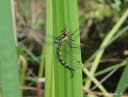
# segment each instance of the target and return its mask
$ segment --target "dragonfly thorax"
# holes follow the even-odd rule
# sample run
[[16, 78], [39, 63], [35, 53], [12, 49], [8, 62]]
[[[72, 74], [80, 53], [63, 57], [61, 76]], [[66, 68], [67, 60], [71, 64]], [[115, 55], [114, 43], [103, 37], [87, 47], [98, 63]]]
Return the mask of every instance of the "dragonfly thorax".
[[60, 40], [57, 38], [56, 37], [55, 43], [58, 44], [60, 43]]

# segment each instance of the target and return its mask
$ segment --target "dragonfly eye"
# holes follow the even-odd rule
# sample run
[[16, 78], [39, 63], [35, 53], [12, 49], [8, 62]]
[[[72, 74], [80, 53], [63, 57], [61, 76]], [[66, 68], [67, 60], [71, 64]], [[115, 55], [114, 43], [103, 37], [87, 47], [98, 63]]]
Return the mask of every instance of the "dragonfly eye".
[[69, 32], [69, 30], [67, 29], [65, 29], [65, 32]]
[[64, 36], [67, 36], [68, 34], [68, 32], [64, 32]]

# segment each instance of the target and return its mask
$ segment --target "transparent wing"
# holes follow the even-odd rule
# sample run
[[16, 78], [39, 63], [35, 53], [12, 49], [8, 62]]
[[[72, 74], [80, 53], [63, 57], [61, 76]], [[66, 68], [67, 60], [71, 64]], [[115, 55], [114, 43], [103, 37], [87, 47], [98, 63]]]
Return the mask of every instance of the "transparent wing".
[[[81, 44], [80, 46], [78, 44], [75, 44], [75, 43], [73, 45], [71, 45], [71, 42], [76, 41], [76, 39], [78, 38], [79, 34], [76, 35], [76, 32], [80, 29], [78, 29], [75, 32], [71, 33], [70, 37], [68, 42], [68, 44], [71, 48], [74, 48], [75, 47], [75, 48], [82, 48], [85, 47], [85, 44]], [[37, 35], [37, 34], [33, 34], [33, 36], [36, 36], [36, 37], [34, 37], [36, 41], [42, 45], [41, 43], [43, 42], [45, 46], [45, 44], [49, 43], [50, 44], [52, 43], [51, 41], [53, 40], [50, 40], [50, 39], [54, 39], [55, 40], [56, 39], [56, 36], [53, 35], [53, 34], [50, 33], [46, 33], [45, 37], [50, 38], [48, 39], [49, 40], [44, 42], [44, 40], [42, 40], [42, 42], [40, 41], [41, 39], [40, 39], [40, 35]], [[39, 32], [42, 33], [43, 31], [41, 29], [35, 29], [28, 25], [24, 25], [24, 32], [30, 32], [30, 31], [33, 31], [33, 33]], [[74, 38], [72, 38], [72, 35], [74, 35]], [[39, 39], [40, 39], [40, 40]]]
[[[67, 52], [64, 54], [68, 54], [71, 58], [73, 61], [72, 61], [65, 59], [65, 55], [62, 56], [62, 59], [64, 59], [65, 64], [72, 67], [72, 68], [76, 69], [80, 68], [80, 64], [82, 64], [80, 60], [79, 60], [71, 54], [70, 55], [70, 51], [67, 51], [63, 49], [64, 52]], [[55, 46], [55, 42], [54, 42], [56, 38], [57, 37], [53, 36], [51, 33], [46, 33], [45, 38], [46, 38], [44, 42], [44, 39], [42, 42], [38, 42], [39, 44], [45, 46], [46, 49], [52, 46]], [[69, 39], [67, 43], [65, 44], [67, 44], [69, 48], [74, 49], [79, 49], [85, 46], [83, 45], [79, 46], [78, 44], [74, 43], [76, 40], [79, 34], [77, 34], [75, 33], [79, 30], [77, 30], [71, 34]], [[27, 29], [26, 31], [34, 30], [32, 31], [36, 33], [37, 32], [41, 32], [42, 34], [42, 30], [38, 30], [33, 28], [32, 27], [27, 25], [27, 26], [24, 27]], [[44, 55], [48, 54], [52, 52], [52, 48], [51, 50], [46, 50], [44, 54], [46, 54]], [[74, 39], [70, 38], [73, 36], [71, 35], [74, 35]]]
[[[43, 39], [41, 43], [43, 43], [40, 45], [44, 44], [42, 45], [51, 44], [53, 43], [53, 41], [52, 39], [56, 40], [54, 39], [57, 38], [50, 33], [46, 33], [45, 37], [49, 38], [45, 41], [45, 39]], [[40, 33], [44, 32], [40, 29], [35, 29], [28, 25], [24, 25], [24, 29], [23, 27], [24, 31], [22, 32], [28, 32], [33, 31], [33, 33], [40, 32]], [[40, 38], [39, 35], [35, 34], [32, 35], [37, 36], [37, 38]]]

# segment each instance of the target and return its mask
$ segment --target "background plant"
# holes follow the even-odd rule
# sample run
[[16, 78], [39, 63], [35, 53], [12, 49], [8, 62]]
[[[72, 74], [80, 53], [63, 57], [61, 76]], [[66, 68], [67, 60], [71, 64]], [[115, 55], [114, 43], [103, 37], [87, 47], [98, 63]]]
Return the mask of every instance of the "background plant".
[[[83, 0], [78, 0], [79, 8], [80, 25], [81, 39], [81, 44], [85, 47], [81, 48], [82, 52], [82, 60], [87, 69], [85, 70], [90, 70], [91, 67], [93, 67], [93, 60], [97, 54], [98, 50], [104, 49], [105, 52], [103, 54], [101, 59], [99, 60], [97, 69], [96, 74], [90, 76], [91, 80], [96, 84], [92, 84], [91, 86], [92, 87], [87, 89], [87, 87], [83, 86], [84, 93], [85, 97], [87, 93], [91, 94], [95, 96], [99, 96], [98, 93], [103, 93], [103, 91], [99, 90], [98, 88], [94, 88], [97, 83], [93, 80], [97, 79], [98, 81], [104, 88], [108, 93], [110, 92], [114, 93], [116, 89], [116, 92], [123, 92], [127, 94], [127, 77], [125, 76], [127, 69], [127, 60], [126, 59], [128, 55], [127, 51], [128, 47], [127, 42], [128, 42], [127, 23], [127, 19], [126, 17], [119, 29], [116, 28], [115, 34], [112, 38], [107, 41], [107, 45], [105, 45], [105, 47], [98, 49], [101, 45], [102, 42], [109, 33], [114, 27], [115, 24], [116, 26], [119, 22], [124, 13], [127, 9], [127, 4], [128, 4], [127, 0], [106, 0]], [[46, 19], [45, 18], [45, 13], [46, 5], [45, 1], [39, 0], [28, 0], [30, 1], [22, 0], [16, 0], [15, 3], [15, 8], [17, 28], [17, 34], [19, 46], [18, 49], [19, 59], [19, 63], [21, 66], [20, 71], [22, 83], [23, 95], [31, 95], [41, 97], [44, 92], [44, 83], [45, 79], [44, 75], [44, 65], [39, 66], [40, 62], [40, 55], [44, 59], [44, 55], [45, 49], [43, 44], [43, 53], [42, 50], [42, 45], [44, 40], [45, 24]], [[87, 81], [89, 76], [88, 77], [87, 72], [83, 72], [83, 84], [85, 85]], [[52, 33], [53, 28], [49, 27], [48, 33]], [[46, 63], [42, 59], [41, 64], [42, 64]], [[51, 46], [47, 46], [47, 49], [51, 49]], [[29, 28], [23, 25], [27, 25], [30, 26]], [[53, 93], [49, 95], [54, 95], [54, 91]], [[125, 69], [123, 69], [125, 65], [126, 67]], [[46, 41], [50, 41], [52, 40], [48, 40]], [[118, 83], [119, 81], [119, 85], [118, 87]], [[41, 54], [42, 51], [42, 56]], [[121, 76], [121, 81], [120, 79]], [[112, 80], [114, 79], [115, 81]], [[126, 83], [124, 84], [121, 83]], [[49, 86], [50, 88], [50, 83]]]
[[14, 28], [13, 21], [14, 18], [12, 17], [14, 13], [13, 12], [12, 2], [7, 0], [4, 0], [0, 1], [0, 12], [1, 10], [0, 19], [0, 56], [1, 54], [0, 59], [0, 96], [3, 97], [21, 97], [21, 93], [20, 84], [18, 68], [17, 61], [16, 43], [14, 36], [14, 31], [16, 31], [12, 28]]

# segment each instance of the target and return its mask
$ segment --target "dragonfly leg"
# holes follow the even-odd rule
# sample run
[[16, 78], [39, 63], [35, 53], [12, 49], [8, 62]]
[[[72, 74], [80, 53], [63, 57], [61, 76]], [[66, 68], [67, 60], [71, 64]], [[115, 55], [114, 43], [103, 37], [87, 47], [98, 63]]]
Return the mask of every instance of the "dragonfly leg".
[[76, 31], [71, 34], [71, 36], [75, 34], [79, 29], [76, 30]]
[[74, 71], [71, 71], [71, 78], [75, 77], [74, 76]]
[[69, 41], [68, 44], [70, 47], [71, 48], [80, 48], [80, 46], [72, 46], [72, 45]]

